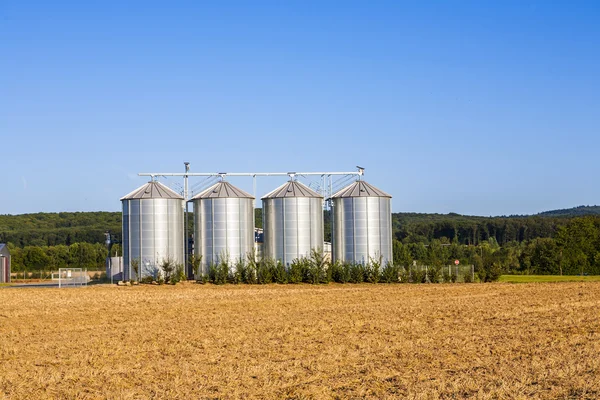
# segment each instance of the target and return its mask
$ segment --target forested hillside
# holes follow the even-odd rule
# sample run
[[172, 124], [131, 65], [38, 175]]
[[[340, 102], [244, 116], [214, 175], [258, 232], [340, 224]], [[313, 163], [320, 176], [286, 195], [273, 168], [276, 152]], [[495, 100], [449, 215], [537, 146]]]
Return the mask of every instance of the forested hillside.
[[121, 212], [62, 212], [60, 213], [42, 213], [15, 215], [0, 215], [0, 243], [11, 243], [17, 247], [36, 246], [70, 245], [74, 243], [104, 243], [104, 233], [108, 230], [120, 240], [121, 234]]
[[545, 217], [574, 217], [596, 215], [600, 215], [600, 206], [580, 206], [574, 208], [549, 211], [543, 212], [537, 215]]
[[[572, 218], [582, 216], [596, 216], [600, 218], [600, 206], [581, 206], [575, 208], [545, 212], [531, 216], [486, 217], [453, 214], [393, 213], [394, 238], [404, 243], [427, 243], [434, 239], [445, 241], [457, 241], [461, 244], [470, 245], [477, 245], [481, 242], [493, 238], [501, 245], [514, 241], [521, 242], [543, 237], [554, 237], [559, 227], [564, 225]], [[16, 247], [68, 245], [75, 243], [103, 243], [106, 230], [111, 232], [116, 241], [121, 241], [121, 212], [62, 212], [13, 215], [0, 215], [0, 243], [11, 243]], [[324, 216], [326, 241], [331, 239], [331, 216], [326, 212]], [[257, 227], [262, 227], [262, 216], [261, 209], [257, 209], [255, 215]]]

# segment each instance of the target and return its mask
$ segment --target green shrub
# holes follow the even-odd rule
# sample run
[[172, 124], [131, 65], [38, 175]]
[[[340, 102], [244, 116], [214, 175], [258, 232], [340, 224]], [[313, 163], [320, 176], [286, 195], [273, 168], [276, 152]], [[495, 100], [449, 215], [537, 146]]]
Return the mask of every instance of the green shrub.
[[342, 283], [346, 283], [350, 282], [351, 278], [351, 264], [347, 262], [342, 262], [336, 261], [336, 263], [332, 264], [332, 278], [335, 282]]
[[410, 281], [413, 283], [425, 283], [426, 281], [427, 276], [426, 272], [424, 268], [414, 268], [410, 270]]
[[398, 278], [401, 283], [410, 283], [411, 279], [410, 269], [401, 267], [399, 269], [399, 278]]
[[217, 273], [217, 265], [210, 263], [208, 266], [208, 280], [210, 283], [214, 283], [216, 281]]
[[227, 283], [229, 274], [229, 267], [226, 261], [222, 260], [219, 264], [209, 264], [209, 281], [214, 284], [221, 285]]
[[247, 261], [244, 278], [244, 283], [249, 284], [254, 284], [258, 283], [258, 266], [256, 262], [255, 253], [250, 251], [247, 256]]
[[183, 264], [178, 264], [175, 266], [175, 270], [170, 279], [168, 283], [173, 284], [175, 284], [182, 281], [185, 281], [187, 278], [185, 274], [184, 268]]
[[294, 259], [291, 264], [289, 268], [288, 275], [288, 282], [295, 284], [303, 282], [303, 280], [305, 273], [305, 264], [303, 259]]
[[161, 269], [163, 273], [161, 278], [164, 282], [169, 283], [173, 277], [174, 276], [172, 276], [175, 270], [176, 266], [174, 260], [169, 257], [167, 257], [162, 260], [160, 264], [160, 269]]
[[450, 283], [451, 281], [451, 273], [449, 272], [447, 267], [444, 267], [442, 271], [442, 281], [445, 283]]
[[385, 267], [383, 269], [381, 275], [381, 280], [386, 283], [397, 283], [399, 280], [400, 272], [400, 268], [390, 263], [387, 263]]
[[457, 275], [455, 269], [451, 267], [443, 267], [442, 274], [442, 279], [444, 283], [455, 283], [457, 280]]
[[309, 283], [315, 284], [324, 283], [329, 283], [328, 279], [330, 275], [327, 272], [329, 263], [326, 260], [322, 249], [312, 249], [310, 257], [308, 260], [308, 279]]
[[427, 273], [429, 282], [432, 283], [440, 283], [442, 276], [442, 267], [440, 266], [432, 266], [427, 269]]
[[364, 282], [365, 274], [365, 267], [361, 264], [352, 264], [350, 268], [350, 280], [348, 280], [352, 283], [360, 283]]
[[257, 276], [259, 284], [269, 284], [273, 282], [273, 275], [275, 268], [276, 263], [271, 259], [265, 259], [257, 264]]
[[365, 278], [367, 282], [375, 284], [379, 282], [381, 275], [381, 270], [382, 258], [381, 256], [378, 258], [371, 258], [369, 263], [365, 267]]
[[472, 283], [473, 281], [473, 276], [471, 271], [466, 271], [463, 275], [463, 282], [466, 283]]
[[286, 284], [288, 281], [288, 275], [286, 270], [283, 264], [280, 260], [278, 260], [274, 267], [273, 280], [274, 278], [275, 283], [282, 284]]
[[231, 278], [232, 283], [239, 284], [247, 281], [247, 277], [246, 276], [247, 272], [245, 264], [243, 260], [237, 260], [234, 271], [232, 275], [232, 280]]

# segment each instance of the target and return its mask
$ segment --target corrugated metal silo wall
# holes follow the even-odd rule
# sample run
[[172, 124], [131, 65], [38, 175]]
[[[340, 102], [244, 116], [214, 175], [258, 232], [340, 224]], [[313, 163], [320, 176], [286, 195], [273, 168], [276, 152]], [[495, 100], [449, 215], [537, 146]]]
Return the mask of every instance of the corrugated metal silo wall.
[[223, 256], [229, 259], [230, 267], [233, 268], [236, 262], [240, 260], [245, 261], [249, 253], [253, 251], [254, 243], [254, 222], [253, 199], [247, 198], [215, 198], [213, 199], [202, 199], [194, 200], [194, 224], [195, 250], [197, 255], [202, 255], [201, 265], [203, 274], [207, 274], [210, 265], [219, 263]]
[[184, 223], [183, 200], [175, 199], [135, 199], [123, 201], [123, 251], [125, 274], [125, 279], [138, 279], [131, 266], [131, 260], [139, 260], [139, 272], [140, 278], [148, 276], [156, 276], [160, 271], [160, 264], [167, 259], [172, 260], [176, 265], [184, 264]]
[[10, 256], [3, 256], [5, 257], [0, 257], [0, 283], [9, 283], [10, 281]]
[[263, 250], [264, 257], [282, 261], [288, 267], [293, 260], [302, 257], [309, 256], [312, 249], [323, 249], [323, 207], [321, 198], [297, 197], [271, 198], [263, 200], [264, 245]]
[[381, 255], [383, 265], [393, 261], [392, 250], [392, 234], [391, 199], [383, 197], [347, 197], [333, 199], [334, 214], [333, 225], [333, 260], [364, 264], [370, 262], [371, 258], [378, 259]]

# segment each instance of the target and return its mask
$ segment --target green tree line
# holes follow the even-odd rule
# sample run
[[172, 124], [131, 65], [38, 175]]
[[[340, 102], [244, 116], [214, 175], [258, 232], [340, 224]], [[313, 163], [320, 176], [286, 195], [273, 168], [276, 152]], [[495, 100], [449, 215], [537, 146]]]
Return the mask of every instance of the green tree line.
[[60, 213], [44, 213], [13, 215], [0, 215], [0, 243], [11, 243], [16, 246], [23, 248], [27, 246], [43, 246], [70, 245], [76, 243], [104, 243], [104, 234], [108, 229], [119, 242], [121, 238], [121, 212], [62, 212]]
[[[424, 265], [448, 265], [458, 258], [461, 263], [473, 264], [481, 271], [509, 273], [548, 274], [600, 274], [600, 216], [592, 215], [598, 207], [579, 207], [575, 209], [544, 213], [536, 216], [476, 217], [453, 214], [432, 214], [396, 213], [392, 215], [394, 242], [394, 262], [404, 266], [414, 262]], [[44, 213], [17, 215], [0, 215], [0, 242], [8, 242], [13, 259], [13, 270], [25, 269], [37, 270], [44, 264], [51, 268], [80, 265], [84, 268], [103, 268], [105, 255], [104, 234], [108, 229], [117, 243], [121, 241], [121, 212], [82, 212], [78, 213]], [[325, 211], [325, 241], [331, 241], [331, 214]], [[262, 214], [259, 209], [255, 214], [257, 227], [262, 225]]]
[[[11, 256], [11, 268], [13, 272], [48, 270], [55, 270], [68, 267], [79, 268], [86, 268], [89, 270], [101, 270], [105, 268], [105, 262], [108, 252], [107, 247], [103, 244], [97, 243], [93, 244], [89, 243], [75, 243], [69, 246], [65, 245], [47, 246], [26, 246], [22, 248], [13, 245], [9, 243], [8, 245]], [[121, 250], [118, 244], [111, 249], [111, 255], [121, 255]]]

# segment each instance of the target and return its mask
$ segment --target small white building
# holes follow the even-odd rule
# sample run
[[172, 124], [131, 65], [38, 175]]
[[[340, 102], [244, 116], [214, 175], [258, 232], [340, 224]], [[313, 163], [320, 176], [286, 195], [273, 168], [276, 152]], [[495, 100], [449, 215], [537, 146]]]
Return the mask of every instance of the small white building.
[[9, 250], [7, 245], [0, 243], [0, 283], [10, 283], [11, 266], [11, 262]]

